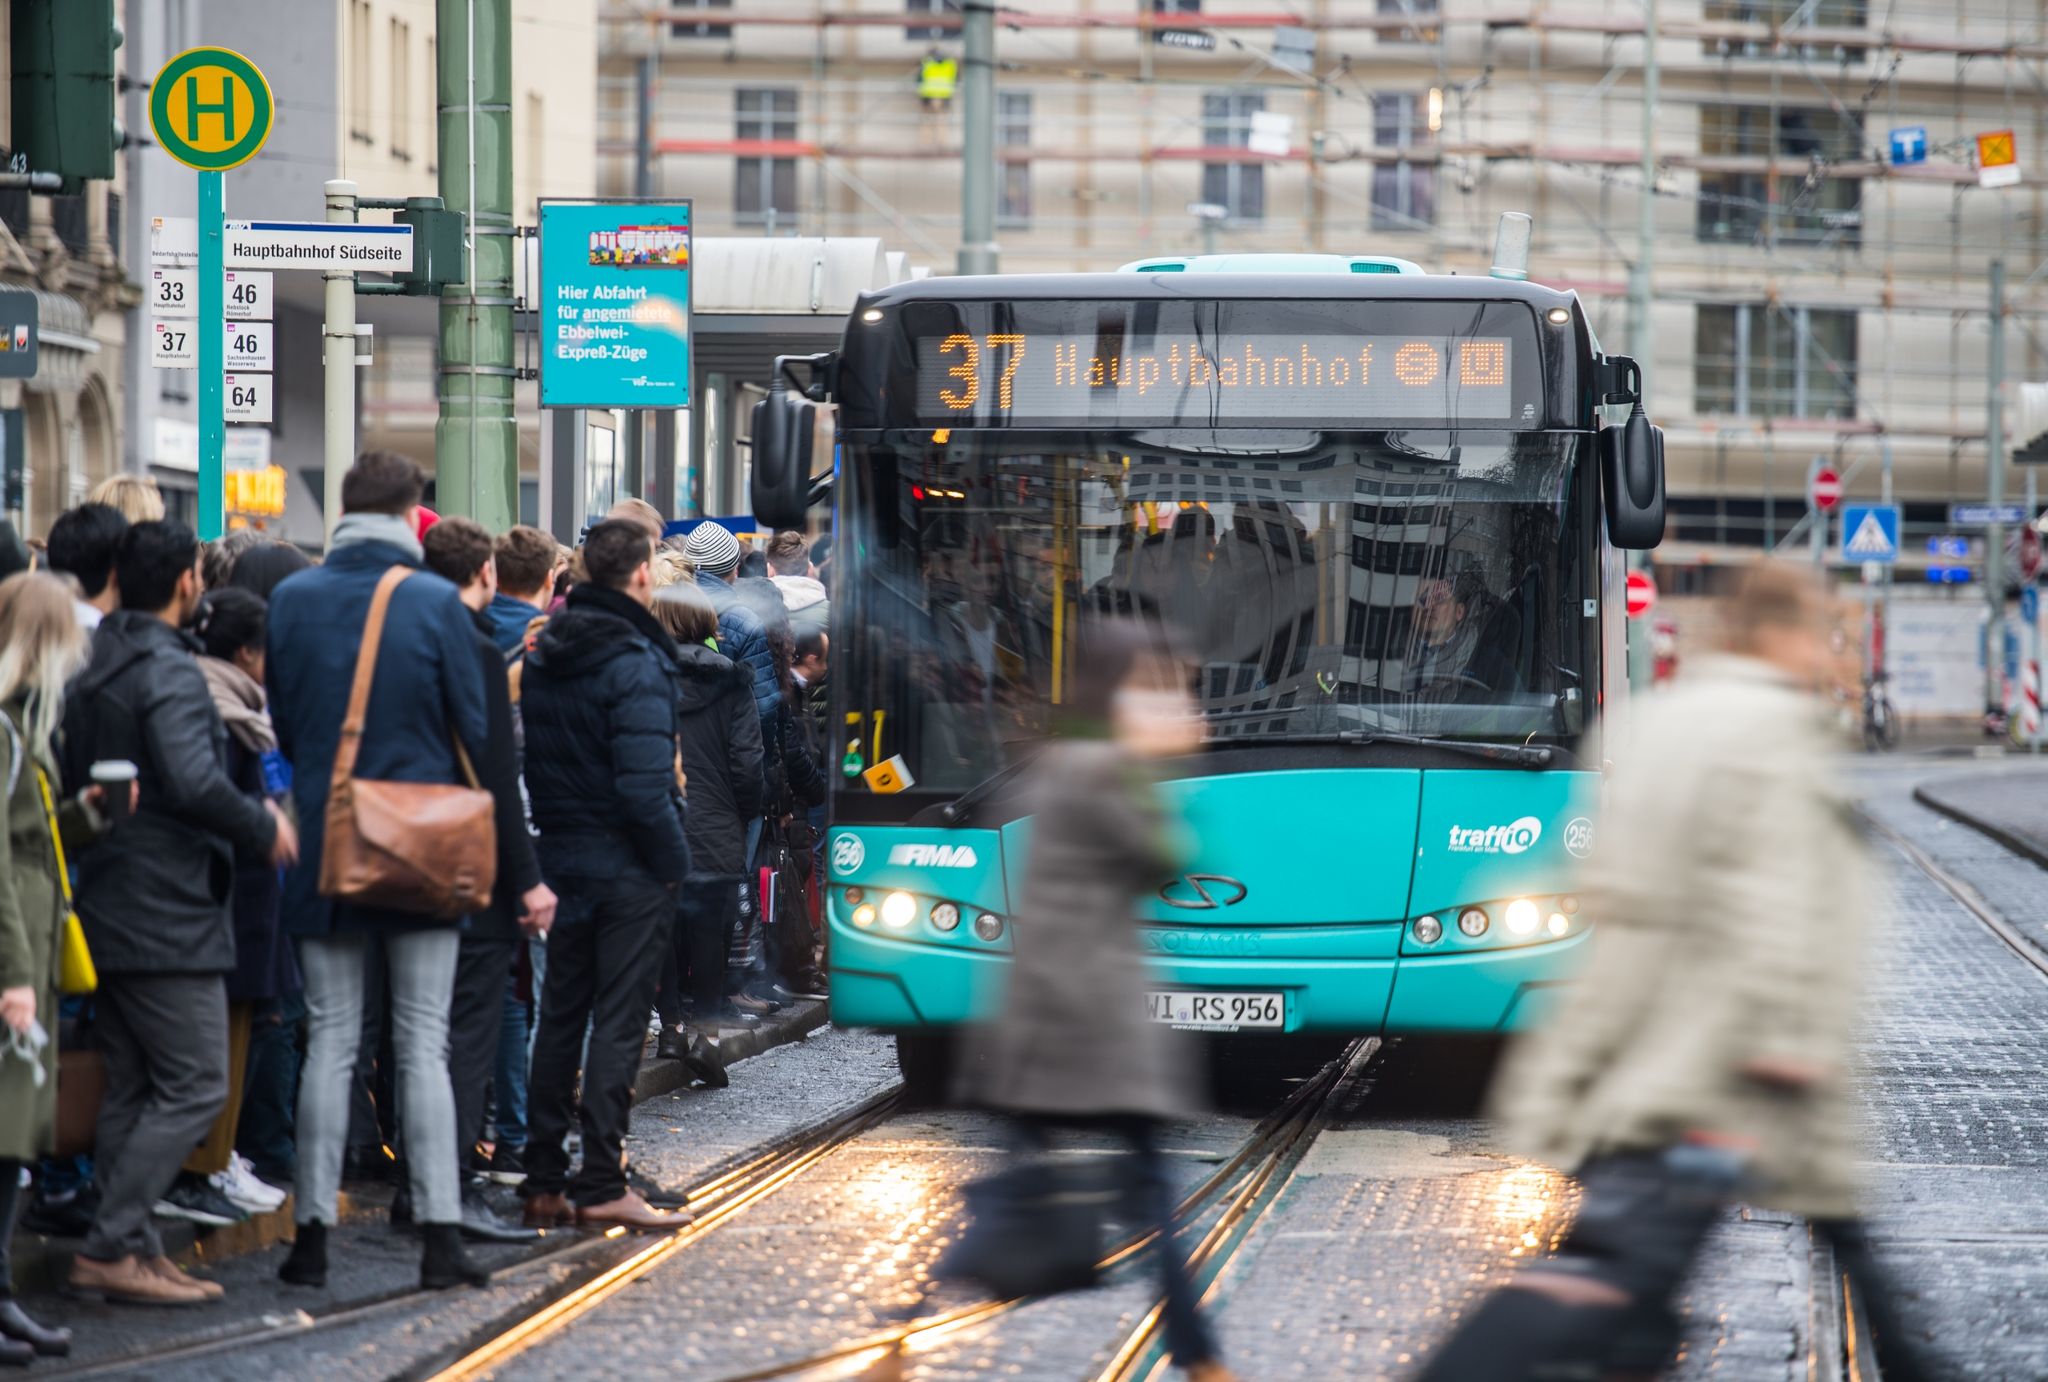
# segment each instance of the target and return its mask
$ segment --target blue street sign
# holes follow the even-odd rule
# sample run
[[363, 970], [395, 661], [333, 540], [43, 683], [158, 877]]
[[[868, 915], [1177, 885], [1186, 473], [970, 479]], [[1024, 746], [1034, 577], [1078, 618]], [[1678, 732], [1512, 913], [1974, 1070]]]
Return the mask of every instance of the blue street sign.
[[1842, 523], [1842, 550], [1844, 559], [1852, 562], [1897, 563], [1900, 546], [1900, 510], [1898, 505], [1876, 504], [1844, 505]]
[[1929, 583], [1940, 584], [1966, 584], [1972, 582], [1972, 573], [1969, 567], [1949, 567], [1935, 566], [1927, 568], [1926, 577]]
[[1968, 538], [1957, 535], [1940, 535], [1929, 537], [1926, 542], [1926, 549], [1930, 556], [1952, 561], [1966, 559], [1970, 553], [1970, 542]]
[[2029, 584], [2022, 589], [2020, 600], [2020, 612], [2022, 621], [2026, 624], [2031, 625], [2037, 622], [2039, 614], [2039, 588]]
[[1992, 505], [1975, 503], [1967, 504], [1956, 503], [1948, 505], [1948, 521], [1952, 527], [1984, 527], [1992, 524], [2017, 525], [2027, 521], [2028, 515], [2025, 505], [2015, 504]]
[[1925, 162], [1928, 155], [1928, 136], [1925, 126], [1895, 128], [1889, 132], [1889, 161], [1894, 167]]
[[660, 202], [542, 201], [540, 205], [540, 403], [546, 407], [684, 408], [690, 405], [691, 206], [686, 200]]

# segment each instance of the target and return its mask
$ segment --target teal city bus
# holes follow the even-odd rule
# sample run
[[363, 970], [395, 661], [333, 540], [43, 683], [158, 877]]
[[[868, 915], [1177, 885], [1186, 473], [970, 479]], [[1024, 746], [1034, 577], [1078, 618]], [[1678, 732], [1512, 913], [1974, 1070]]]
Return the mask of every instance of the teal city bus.
[[1596, 923], [1571, 894], [1575, 866], [1592, 852], [1603, 740], [1625, 697], [1622, 549], [1652, 547], [1663, 532], [1662, 434], [1642, 416], [1640, 370], [1601, 353], [1576, 296], [1508, 278], [1428, 275], [1397, 259], [1236, 256], [1142, 261], [1117, 274], [927, 278], [862, 297], [837, 353], [784, 359], [755, 423], [753, 495], [759, 520], [790, 527], [830, 493], [833, 585], [826, 909], [834, 1021], [896, 1033], [907, 1076], [929, 1080], [942, 1066], [949, 1032], [980, 1013], [1006, 955], [1032, 827], [1017, 790], [1102, 619], [1144, 619], [1187, 665], [1207, 735], [1201, 752], [1166, 764], [1164, 790], [1197, 847], [1183, 874], [1161, 879], [1142, 912], [1142, 941], [1157, 964], [1149, 1015], [1182, 1028], [1239, 1033], [1490, 1033], [1522, 1025], [1569, 972]]

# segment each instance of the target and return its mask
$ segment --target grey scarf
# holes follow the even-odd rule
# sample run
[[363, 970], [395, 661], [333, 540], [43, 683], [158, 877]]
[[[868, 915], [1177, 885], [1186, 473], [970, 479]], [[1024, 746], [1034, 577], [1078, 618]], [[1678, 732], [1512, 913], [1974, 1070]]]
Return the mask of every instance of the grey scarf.
[[250, 752], [260, 755], [278, 747], [275, 733], [266, 707], [264, 689], [232, 662], [202, 655], [196, 660], [208, 686], [216, 709], [229, 733]]
[[372, 513], [354, 513], [343, 516], [336, 526], [330, 546], [337, 548], [356, 543], [376, 542], [400, 548], [415, 562], [423, 561], [423, 548], [411, 525], [400, 516]]

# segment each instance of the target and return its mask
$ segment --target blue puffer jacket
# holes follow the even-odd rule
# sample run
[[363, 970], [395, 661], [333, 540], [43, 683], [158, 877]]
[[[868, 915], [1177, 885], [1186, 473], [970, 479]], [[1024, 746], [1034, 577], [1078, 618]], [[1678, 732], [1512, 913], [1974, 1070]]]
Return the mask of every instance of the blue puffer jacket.
[[765, 628], [759, 617], [740, 602], [732, 586], [720, 579], [699, 571], [695, 578], [697, 585], [708, 597], [719, 616], [718, 649], [721, 654], [749, 669], [756, 712], [765, 723], [774, 714], [781, 698]]
[[524, 663], [521, 706], [525, 731], [525, 773], [543, 872], [560, 892], [559, 877], [651, 879], [659, 883], [681, 883], [690, 868], [677, 777], [680, 676], [675, 645], [649, 612], [621, 593], [585, 584], [572, 589], [566, 609], [548, 621]]

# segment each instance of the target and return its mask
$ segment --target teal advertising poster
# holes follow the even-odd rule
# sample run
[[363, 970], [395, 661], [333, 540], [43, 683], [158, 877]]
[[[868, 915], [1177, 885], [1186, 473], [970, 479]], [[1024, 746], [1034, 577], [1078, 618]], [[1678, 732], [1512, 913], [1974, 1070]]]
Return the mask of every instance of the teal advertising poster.
[[540, 208], [540, 291], [538, 321], [542, 350], [540, 374], [541, 404], [547, 407], [683, 408], [690, 405], [689, 334], [691, 235], [690, 202], [542, 201]]

